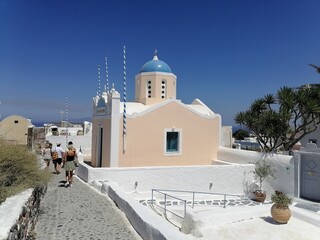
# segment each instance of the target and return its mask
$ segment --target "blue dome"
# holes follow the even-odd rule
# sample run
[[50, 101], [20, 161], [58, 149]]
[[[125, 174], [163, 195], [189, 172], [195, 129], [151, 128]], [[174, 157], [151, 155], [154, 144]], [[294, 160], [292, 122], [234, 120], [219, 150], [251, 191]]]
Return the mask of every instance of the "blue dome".
[[172, 73], [171, 69], [168, 64], [158, 59], [156, 55], [155, 55], [153, 59], [154, 60], [149, 61], [143, 65], [140, 71], [140, 73], [145, 72], [163, 72]]

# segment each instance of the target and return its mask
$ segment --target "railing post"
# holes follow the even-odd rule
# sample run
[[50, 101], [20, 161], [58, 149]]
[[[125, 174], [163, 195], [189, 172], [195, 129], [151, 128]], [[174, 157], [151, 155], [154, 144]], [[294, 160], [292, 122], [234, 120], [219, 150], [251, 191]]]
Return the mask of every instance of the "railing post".
[[166, 198], [167, 196], [168, 195], [164, 194], [164, 207], [165, 213], [164, 213], [167, 218], [166, 211], [166, 204], [167, 206], [166, 202]]
[[152, 192], [151, 203], [153, 207], [153, 192], [154, 190], [152, 188]]
[[193, 192], [192, 206], [192, 208], [194, 208], [194, 204], [195, 192]]
[[186, 215], [186, 210], [187, 200], [185, 200], [184, 203], [185, 203], [184, 206], [184, 219]]
[[224, 208], [226, 208], [226, 194], [224, 194]]

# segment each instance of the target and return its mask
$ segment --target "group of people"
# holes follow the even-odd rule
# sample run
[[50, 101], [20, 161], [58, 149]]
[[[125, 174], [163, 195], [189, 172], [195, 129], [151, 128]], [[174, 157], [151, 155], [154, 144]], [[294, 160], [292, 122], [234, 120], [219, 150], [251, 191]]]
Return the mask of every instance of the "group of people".
[[46, 142], [45, 146], [43, 149], [39, 143], [39, 145], [37, 150], [37, 154], [41, 154], [46, 164], [46, 165], [45, 169], [48, 170], [50, 165], [51, 160], [52, 161], [54, 166], [55, 171], [54, 173], [59, 175], [61, 171], [61, 167], [65, 169], [66, 176], [66, 180], [65, 187], [71, 187], [72, 185], [74, 172], [77, 165], [77, 154], [76, 150], [73, 146], [73, 142], [69, 140], [67, 148], [65, 151], [61, 146], [61, 142], [56, 143], [56, 147], [54, 149], [51, 142]]

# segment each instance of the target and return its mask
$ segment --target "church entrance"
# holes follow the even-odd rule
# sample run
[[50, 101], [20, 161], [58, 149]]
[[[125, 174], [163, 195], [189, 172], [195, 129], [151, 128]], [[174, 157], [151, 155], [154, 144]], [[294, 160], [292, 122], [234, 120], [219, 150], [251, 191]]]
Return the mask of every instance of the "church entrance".
[[97, 157], [98, 155], [97, 167], [102, 167], [102, 157], [103, 141], [103, 128], [101, 127], [99, 132], [98, 145], [97, 143], [98, 147], [98, 153]]

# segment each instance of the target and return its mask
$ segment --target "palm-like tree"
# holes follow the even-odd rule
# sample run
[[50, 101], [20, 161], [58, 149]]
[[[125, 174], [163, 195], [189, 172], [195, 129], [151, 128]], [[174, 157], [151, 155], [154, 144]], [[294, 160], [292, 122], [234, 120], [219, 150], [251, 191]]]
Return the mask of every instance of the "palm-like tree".
[[308, 65], [316, 69], [317, 72], [320, 73], [320, 67], [312, 64], [310, 64]]
[[255, 100], [251, 105], [247, 111], [239, 112], [235, 117], [235, 122], [240, 125], [244, 126], [254, 133], [262, 149], [266, 152], [273, 152], [281, 146], [284, 150], [290, 152], [294, 145], [306, 135], [316, 130], [317, 126], [320, 122], [320, 86], [312, 86], [314, 87], [296, 89], [284, 87], [279, 90], [276, 95], [267, 95], [263, 98]]

